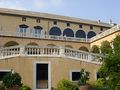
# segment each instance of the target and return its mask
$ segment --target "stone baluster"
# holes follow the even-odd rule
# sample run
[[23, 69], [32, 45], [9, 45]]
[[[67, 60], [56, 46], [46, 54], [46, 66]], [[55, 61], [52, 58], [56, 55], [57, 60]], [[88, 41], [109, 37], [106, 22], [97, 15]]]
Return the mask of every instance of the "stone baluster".
[[60, 49], [60, 56], [64, 57], [65, 55], [65, 48], [61, 46]]
[[26, 54], [25, 51], [25, 46], [20, 46], [20, 53], [18, 53], [22, 56], [24, 56]]

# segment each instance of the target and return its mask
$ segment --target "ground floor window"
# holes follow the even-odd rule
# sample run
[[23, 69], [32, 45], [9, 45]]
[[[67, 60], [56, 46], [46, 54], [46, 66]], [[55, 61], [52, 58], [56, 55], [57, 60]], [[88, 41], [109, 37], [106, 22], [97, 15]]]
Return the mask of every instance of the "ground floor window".
[[0, 70], [0, 81], [2, 81], [4, 76], [12, 71], [8, 70]]
[[70, 80], [73, 82], [78, 82], [78, 81], [80, 78], [80, 70], [72, 70], [74, 71], [70, 71]]
[[98, 72], [97, 71], [96, 75], [97, 81], [100, 77], [100, 73]]

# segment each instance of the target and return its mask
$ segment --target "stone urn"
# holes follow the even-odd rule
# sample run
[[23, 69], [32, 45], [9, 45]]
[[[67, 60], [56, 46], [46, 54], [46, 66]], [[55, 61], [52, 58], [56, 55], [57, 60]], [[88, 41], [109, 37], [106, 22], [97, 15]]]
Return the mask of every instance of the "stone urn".
[[79, 90], [91, 90], [91, 87], [88, 85], [84, 85], [80, 86]]
[[13, 86], [15, 87], [10, 87], [5, 90], [20, 90], [20, 86]]

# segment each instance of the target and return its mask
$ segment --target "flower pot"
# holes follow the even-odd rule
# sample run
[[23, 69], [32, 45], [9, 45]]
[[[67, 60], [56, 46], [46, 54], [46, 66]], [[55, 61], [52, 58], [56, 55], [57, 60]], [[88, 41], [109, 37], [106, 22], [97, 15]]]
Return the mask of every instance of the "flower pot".
[[15, 87], [10, 87], [6, 89], [8, 90], [20, 90], [20, 86], [13, 86]]
[[78, 90], [91, 90], [91, 87], [88, 85], [84, 85], [80, 86], [80, 89]]

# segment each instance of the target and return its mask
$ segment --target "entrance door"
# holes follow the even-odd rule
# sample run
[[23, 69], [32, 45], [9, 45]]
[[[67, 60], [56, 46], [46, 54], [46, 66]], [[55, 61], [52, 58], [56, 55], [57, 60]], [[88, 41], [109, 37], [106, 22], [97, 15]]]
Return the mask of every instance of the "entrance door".
[[50, 64], [48, 63], [36, 63], [36, 90], [51, 90], [50, 87], [51, 89], [50, 78]]

